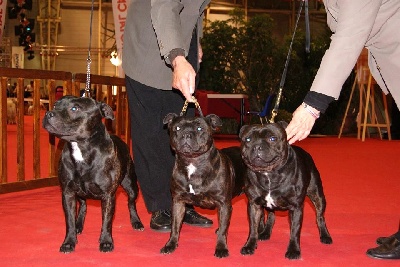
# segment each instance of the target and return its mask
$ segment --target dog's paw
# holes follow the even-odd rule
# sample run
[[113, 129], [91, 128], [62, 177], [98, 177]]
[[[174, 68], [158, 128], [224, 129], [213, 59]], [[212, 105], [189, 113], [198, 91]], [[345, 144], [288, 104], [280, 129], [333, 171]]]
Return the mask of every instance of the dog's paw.
[[255, 248], [257, 247], [251, 246], [244, 246], [243, 248], [242, 246], [240, 253], [243, 255], [253, 255], [255, 251]]
[[134, 230], [143, 231], [144, 229], [144, 225], [139, 221], [135, 221], [137, 222], [133, 222], [132, 225], [132, 226]]
[[332, 244], [333, 242], [331, 237], [329, 236], [321, 236], [320, 238], [320, 242], [324, 244]]
[[100, 251], [105, 253], [110, 252], [112, 252], [114, 248], [114, 247], [113, 243], [109, 242], [102, 242], [99, 247]]
[[300, 251], [298, 250], [288, 250], [285, 255], [285, 257], [291, 260], [293, 260], [300, 259], [301, 255]]
[[252, 237], [250, 237], [242, 248], [240, 252], [243, 255], [250, 255], [254, 254], [255, 250], [257, 247], [257, 242], [256, 238]]
[[176, 244], [168, 244], [164, 246], [160, 251], [161, 254], [169, 254], [173, 252], [174, 252], [178, 245]]
[[75, 244], [73, 243], [63, 243], [61, 246], [59, 251], [63, 253], [69, 253], [73, 252], [75, 248]]
[[269, 240], [270, 238], [270, 233], [268, 232], [263, 232], [258, 235], [258, 240], [262, 241]]
[[229, 256], [229, 252], [228, 249], [224, 248], [220, 249], [216, 249], [214, 255], [215, 257], [220, 258], [228, 257]]
[[83, 225], [76, 225], [76, 232], [77, 234], [81, 234], [83, 231]]

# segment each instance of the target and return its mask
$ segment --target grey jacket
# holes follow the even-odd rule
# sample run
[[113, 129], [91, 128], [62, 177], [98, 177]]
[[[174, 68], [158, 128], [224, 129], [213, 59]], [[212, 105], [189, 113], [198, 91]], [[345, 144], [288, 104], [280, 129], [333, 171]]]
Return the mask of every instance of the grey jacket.
[[172, 90], [172, 70], [169, 64], [167, 57], [170, 51], [175, 48], [182, 48], [188, 53], [193, 30], [197, 25], [198, 34], [196, 35], [200, 38], [202, 29], [203, 11], [211, 0], [132, 0], [128, 10], [124, 35], [124, 40], [122, 60], [122, 64], [125, 74], [131, 78], [141, 83], [151, 87], [166, 90]]
[[[399, 28], [400, 24], [400, 0], [324, 0], [325, 6], [327, 13], [327, 22], [329, 26], [334, 33], [331, 38], [331, 43], [323, 58], [318, 72], [313, 83], [311, 90], [327, 95], [338, 98], [343, 84], [353, 69], [363, 47], [367, 47], [369, 51], [369, 66], [375, 80], [385, 93], [390, 92], [394, 98], [398, 106], [400, 106], [400, 32]], [[380, 72], [378, 71], [377, 64], [380, 66]]]

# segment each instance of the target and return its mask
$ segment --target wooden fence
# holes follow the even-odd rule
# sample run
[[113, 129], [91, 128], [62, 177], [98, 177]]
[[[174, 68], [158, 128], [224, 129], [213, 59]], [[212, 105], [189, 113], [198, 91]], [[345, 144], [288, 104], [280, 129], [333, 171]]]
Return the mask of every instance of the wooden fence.
[[[72, 95], [79, 96], [85, 87], [86, 79], [86, 74], [81, 73], [73, 74], [69, 72], [20, 69], [0, 68], [0, 123], [1, 127], [0, 136], [1, 143], [0, 150], [0, 193], [4, 193], [36, 188], [58, 184], [57, 171], [59, 158], [62, 147], [62, 143], [52, 135], [50, 135], [42, 129], [41, 120], [45, 110], [51, 109], [54, 105], [57, 86], [63, 86], [63, 95]], [[91, 89], [96, 100], [105, 102], [115, 110], [115, 121], [106, 120], [105, 124], [109, 131], [121, 137], [125, 142], [129, 142], [130, 138], [129, 114], [128, 110], [125, 87], [125, 79], [114, 77], [95, 75], [91, 75]], [[10, 98], [10, 92], [6, 91], [12, 83], [17, 83], [11, 99], [15, 102], [16, 120], [16, 125], [7, 125], [7, 103]], [[26, 84], [30, 83], [33, 80], [33, 92], [32, 97], [24, 97]], [[16, 145], [16, 154], [9, 151]], [[27, 161], [32, 162], [32, 166], [28, 166]], [[43, 164], [48, 169], [43, 171]], [[10, 176], [15, 176], [15, 179], [10, 179]], [[28, 113], [26, 107], [30, 106]], [[32, 127], [33, 131], [29, 132]], [[29, 142], [27, 137], [29, 134]]]

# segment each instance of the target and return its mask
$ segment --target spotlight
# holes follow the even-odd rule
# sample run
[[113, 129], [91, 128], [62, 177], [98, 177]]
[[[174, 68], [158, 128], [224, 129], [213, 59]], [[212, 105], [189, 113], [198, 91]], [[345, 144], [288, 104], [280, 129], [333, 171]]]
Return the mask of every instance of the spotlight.
[[122, 63], [121, 59], [120, 59], [118, 54], [117, 51], [113, 51], [110, 56], [110, 60], [113, 65], [116, 66], [120, 66]]

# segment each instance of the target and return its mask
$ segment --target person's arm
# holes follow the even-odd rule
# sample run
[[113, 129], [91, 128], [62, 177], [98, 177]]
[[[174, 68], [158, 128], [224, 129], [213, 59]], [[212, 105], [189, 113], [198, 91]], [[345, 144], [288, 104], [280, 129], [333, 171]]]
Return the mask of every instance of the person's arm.
[[[182, 34], [182, 28], [180, 14], [181, 11], [184, 7], [182, 3], [178, 0], [151, 0], [151, 18], [154, 30], [157, 36], [158, 46], [159, 44], [160, 55], [165, 59], [168, 64], [172, 64], [171, 63], [168, 56], [170, 52], [174, 49], [180, 48], [184, 50], [184, 42]], [[185, 55], [187, 55], [188, 51], [185, 51]]]
[[[311, 130], [320, 114], [324, 112], [328, 106], [330, 102], [339, 97], [341, 89], [345, 81], [350, 74], [368, 38], [373, 26], [382, 1], [372, 0], [337, 0], [339, 11], [336, 27], [332, 36], [330, 46], [323, 58], [319, 69], [309, 92], [304, 100], [303, 104], [299, 106], [293, 114], [293, 117], [286, 129], [287, 134], [287, 138], [291, 144], [305, 138], [310, 134]], [[329, 17], [329, 5], [328, 3], [327, 10]]]
[[186, 58], [188, 51], [185, 51], [184, 46], [184, 41], [182, 35], [180, 12], [184, 6], [177, 0], [151, 0], [151, 16], [153, 24], [159, 44], [160, 54], [165, 59], [166, 63], [171, 65], [173, 69], [172, 87], [181, 91], [183, 95], [188, 101], [192, 101], [192, 93], [194, 93], [196, 72]]
[[[382, 1], [378, 0], [338, 0], [339, 13], [336, 19], [337, 21], [334, 33], [331, 37], [331, 42], [329, 48], [325, 53], [323, 57], [317, 74], [311, 87], [311, 91], [327, 95], [332, 97], [338, 99], [342, 87], [352, 70], [361, 52], [365, 45], [373, 27]], [[328, 17], [329, 15], [329, 6], [327, 6]]]

